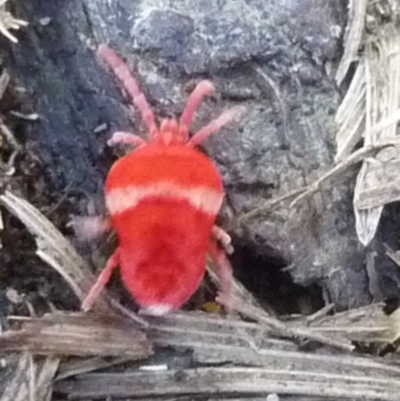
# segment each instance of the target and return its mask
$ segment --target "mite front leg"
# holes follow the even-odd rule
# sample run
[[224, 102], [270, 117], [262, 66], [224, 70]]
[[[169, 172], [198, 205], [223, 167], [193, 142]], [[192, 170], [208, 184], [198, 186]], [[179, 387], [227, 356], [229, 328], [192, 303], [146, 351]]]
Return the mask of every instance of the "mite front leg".
[[120, 81], [125, 89], [129, 94], [141, 114], [142, 118], [148, 129], [150, 138], [157, 136], [158, 132], [154, 114], [144, 94], [142, 93], [136, 80], [133, 76], [127, 65], [119, 56], [115, 51], [104, 44], [99, 46], [98, 51], [99, 56], [110, 66], [114, 73]]
[[119, 248], [118, 248], [109, 259], [105, 267], [98, 278], [96, 282], [90, 290], [88, 294], [82, 303], [81, 308], [83, 311], [87, 311], [91, 309], [96, 299], [100, 294], [106, 285], [109, 281], [112, 274], [114, 270], [119, 264], [120, 259], [119, 256]]
[[243, 114], [246, 109], [242, 106], [235, 106], [225, 111], [217, 118], [198, 131], [187, 143], [187, 147], [194, 147], [198, 145], [210, 136], [218, 131], [223, 127], [231, 123], [231, 122], [238, 121]]
[[107, 145], [110, 146], [114, 146], [120, 144], [130, 145], [135, 146], [138, 148], [146, 145], [148, 143], [139, 136], [128, 132], [125, 132], [119, 131], [114, 133], [112, 137], [107, 141]]
[[[209, 96], [214, 92], [214, 85], [210, 81], [204, 80], [199, 82], [194, 90], [191, 94], [189, 98], [186, 106], [182, 114], [179, 122], [180, 126], [187, 135], [188, 131], [194, 117], [195, 112], [204, 98], [204, 97]], [[186, 137], [185, 142], [190, 138]]]

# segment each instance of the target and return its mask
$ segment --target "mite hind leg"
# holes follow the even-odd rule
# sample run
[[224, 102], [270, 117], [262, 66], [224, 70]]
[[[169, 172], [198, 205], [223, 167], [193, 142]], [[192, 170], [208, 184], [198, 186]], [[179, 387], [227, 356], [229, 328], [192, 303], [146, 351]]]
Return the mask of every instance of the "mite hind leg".
[[231, 243], [231, 238], [230, 236], [225, 230], [218, 226], [214, 225], [212, 229], [212, 235], [214, 238], [221, 246], [225, 251], [229, 255], [233, 253], [234, 249]]
[[216, 242], [212, 240], [210, 244], [209, 251], [211, 257], [215, 265], [216, 270], [216, 274], [219, 280], [220, 291], [216, 299], [216, 301], [222, 304], [228, 312], [233, 311], [235, 304], [233, 293], [233, 274], [231, 265], [223, 249], [219, 248]]
[[101, 273], [97, 280], [90, 290], [88, 294], [82, 303], [81, 308], [83, 311], [87, 311], [92, 308], [93, 304], [109, 281], [114, 270], [119, 264], [120, 259], [119, 256], [119, 249], [117, 249], [109, 259], [105, 267]]
[[112, 230], [111, 220], [107, 217], [103, 216], [87, 216], [83, 217], [77, 216], [72, 217], [67, 226], [72, 228], [74, 232], [76, 237], [81, 241], [89, 241], [94, 240], [98, 238], [104, 234]]

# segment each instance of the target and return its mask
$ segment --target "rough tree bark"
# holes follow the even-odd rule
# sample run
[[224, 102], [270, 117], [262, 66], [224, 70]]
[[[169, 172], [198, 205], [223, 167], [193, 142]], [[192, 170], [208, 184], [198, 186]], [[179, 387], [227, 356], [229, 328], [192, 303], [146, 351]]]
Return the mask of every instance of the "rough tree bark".
[[[199, 127], [226, 107], [239, 103], [247, 106], [247, 114], [238, 126], [227, 129], [207, 142], [205, 146], [222, 171], [227, 188], [226, 225], [239, 239], [265, 258], [267, 270], [267, 258], [278, 258], [291, 267], [290, 271], [295, 282], [305, 285], [316, 282], [325, 290], [326, 300], [335, 303], [339, 309], [368, 303], [370, 299], [363, 252], [356, 240], [351, 202], [353, 177], [314, 197], [298, 210], [292, 210], [287, 202], [282, 202], [267, 212], [251, 219], [243, 218], [245, 214], [270, 199], [277, 198], [311, 182], [329, 168], [333, 160], [335, 127], [333, 121], [341, 96], [331, 74], [340, 58], [340, 47], [345, 25], [346, 1], [317, 0], [270, 0], [228, 0], [214, 1], [182, 0], [114, 0], [32, 0], [15, 2], [15, 14], [30, 21], [29, 29], [19, 35], [21, 44], [11, 49], [10, 66], [14, 77], [30, 91], [24, 106], [41, 114], [40, 122], [31, 124], [26, 134], [28, 146], [33, 147], [46, 166], [49, 182], [62, 195], [67, 189], [70, 195], [85, 199], [100, 194], [105, 174], [111, 163], [111, 150], [106, 149], [106, 139], [114, 129], [141, 130], [136, 114], [130, 123], [130, 115], [112, 76], [106, 73], [93, 54], [98, 43], [107, 42], [128, 59], [142, 84], [143, 89], [160, 116], [175, 115], [181, 111], [186, 98], [185, 83], [206, 76], [214, 81], [218, 90], [217, 97], [203, 106], [195, 126]], [[104, 122], [111, 128], [95, 134], [95, 128]], [[50, 22], [42, 19], [50, 16]]]

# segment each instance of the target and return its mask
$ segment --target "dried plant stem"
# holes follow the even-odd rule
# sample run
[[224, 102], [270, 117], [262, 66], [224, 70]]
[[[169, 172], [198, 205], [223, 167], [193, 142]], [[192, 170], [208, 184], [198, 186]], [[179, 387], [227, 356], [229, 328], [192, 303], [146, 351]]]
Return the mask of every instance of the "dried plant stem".
[[282, 322], [275, 318], [268, 315], [260, 309], [252, 306], [242, 305], [239, 308], [240, 313], [270, 327], [277, 335], [288, 338], [300, 340], [309, 340], [318, 342], [322, 344], [347, 351], [354, 351], [354, 346], [349, 341], [333, 339], [331, 338], [304, 328], [290, 326]]
[[[271, 199], [259, 207], [243, 215], [239, 220], [242, 224], [245, 221], [255, 217], [268, 211], [279, 204], [291, 198], [296, 197], [289, 206], [293, 207], [297, 206], [299, 203], [319, 190], [323, 184], [345, 171], [350, 167], [362, 161], [376, 152], [386, 147], [400, 145], [400, 137], [395, 137], [393, 138], [386, 138], [377, 142], [365, 146], [349, 155], [346, 159], [339, 163], [313, 183], [307, 186], [301, 187], [279, 197]], [[400, 109], [394, 113], [381, 121], [364, 134], [367, 135], [372, 136], [391, 125], [397, 123], [400, 119]]]
[[[295, 207], [305, 198], [318, 191], [322, 184], [346, 170], [350, 167], [360, 162], [383, 148], [391, 146], [400, 146], [400, 138], [394, 137], [396, 138], [387, 138], [368, 145], [354, 152], [342, 162], [338, 164], [308, 187], [308, 189], [300, 195], [291, 203], [291, 207]], [[368, 134], [371, 135], [380, 131], [386, 127], [398, 122], [400, 119], [400, 109], [396, 113], [383, 120], [371, 129]]]
[[292, 198], [297, 196], [307, 190], [306, 186], [297, 189], [292, 191], [288, 193], [265, 202], [264, 204], [259, 207], [254, 209], [247, 213], [243, 215], [239, 218], [239, 223], [243, 223], [262, 214], [280, 204]]

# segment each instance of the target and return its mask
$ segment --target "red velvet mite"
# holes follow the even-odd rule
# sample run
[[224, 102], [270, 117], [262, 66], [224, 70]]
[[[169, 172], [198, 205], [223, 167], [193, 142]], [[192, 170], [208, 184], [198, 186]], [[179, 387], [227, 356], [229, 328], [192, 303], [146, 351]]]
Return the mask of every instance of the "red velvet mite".
[[161, 315], [182, 306], [193, 294], [200, 284], [205, 273], [207, 253], [211, 256], [216, 264], [221, 286], [221, 299], [230, 299], [232, 272], [223, 248], [229, 247], [230, 237], [214, 224], [223, 200], [224, 193], [221, 175], [211, 159], [196, 149], [197, 145], [229, 123], [237, 120], [243, 111], [242, 107], [231, 108], [190, 137], [189, 130], [194, 114], [204, 97], [213, 93], [214, 88], [211, 82], [204, 80], [199, 83], [191, 94], [180, 120], [164, 119], [158, 127], [152, 110], [125, 62], [109, 47], [101, 45], [98, 50], [99, 55], [113, 71], [137, 107], [148, 130], [148, 140], [127, 132], [116, 132], [109, 141], [109, 145], [121, 144], [135, 145], [135, 150], [115, 162], [108, 175], [105, 186], [105, 200], [110, 217], [109, 226], [116, 231], [119, 241], [119, 245], [82, 304], [82, 310], [90, 309], [97, 297], [109, 280], [114, 269], [119, 266], [123, 283], [139, 305], [148, 313]]

